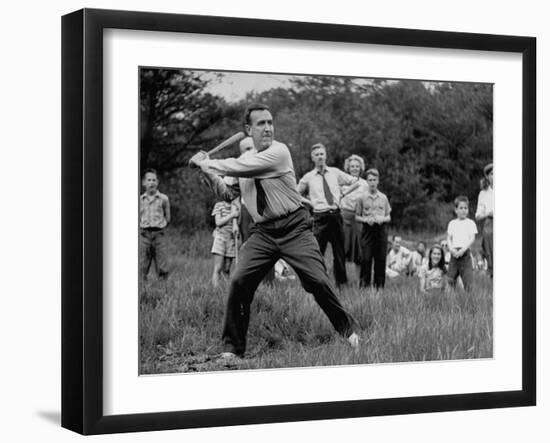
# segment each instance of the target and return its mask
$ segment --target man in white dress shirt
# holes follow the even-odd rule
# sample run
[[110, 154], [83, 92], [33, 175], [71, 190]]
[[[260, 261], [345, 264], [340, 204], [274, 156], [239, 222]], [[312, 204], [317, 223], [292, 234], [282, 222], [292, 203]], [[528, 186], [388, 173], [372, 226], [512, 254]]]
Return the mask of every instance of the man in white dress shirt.
[[313, 209], [313, 216], [314, 220], [313, 231], [318, 242], [322, 254], [324, 255], [328, 242], [332, 245], [333, 259], [333, 270], [336, 283], [339, 286], [347, 283], [347, 279], [345, 263], [344, 234], [343, 221], [340, 209], [340, 200], [343, 196], [341, 186], [348, 186], [346, 193], [352, 192], [359, 185], [358, 178], [346, 173], [335, 167], [326, 166], [327, 155], [325, 146], [319, 143], [312, 146], [311, 151], [311, 157], [315, 166], [313, 170], [303, 176], [298, 185], [298, 192], [307, 198]]
[[[231, 279], [224, 326], [222, 336], [224, 347], [223, 358], [231, 358], [244, 355], [252, 300], [257, 287], [265, 275], [281, 257], [295, 270], [306, 292], [313, 293], [315, 300], [327, 316], [336, 330], [356, 349], [359, 344], [356, 322], [339, 301], [329, 277], [317, 243], [311, 231], [307, 210], [302, 206], [302, 199], [298, 192], [291, 154], [286, 145], [274, 140], [274, 127], [271, 113], [266, 105], [253, 104], [247, 107], [244, 124], [247, 134], [252, 137], [255, 149], [246, 152], [238, 158], [211, 160], [205, 152], [197, 153], [189, 162], [200, 167], [217, 195], [229, 202], [240, 195], [255, 223], [250, 236], [240, 252], [240, 259]], [[221, 177], [236, 178], [232, 184]]]
[[482, 189], [479, 194], [475, 218], [478, 222], [482, 224], [482, 250], [484, 258], [487, 260], [487, 270], [491, 278], [493, 277], [493, 226], [494, 204], [493, 171], [493, 167], [492, 163], [485, 166], [484, 171], [485, 178], [482, 181]]

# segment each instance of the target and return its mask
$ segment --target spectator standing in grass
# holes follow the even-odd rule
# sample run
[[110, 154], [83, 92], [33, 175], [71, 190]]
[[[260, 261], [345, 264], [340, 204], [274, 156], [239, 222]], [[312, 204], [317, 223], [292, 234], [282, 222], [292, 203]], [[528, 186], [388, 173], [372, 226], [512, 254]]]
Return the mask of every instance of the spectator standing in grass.
[[237, 201], [230, 202], [220, 201], [215, 204], [211, 214], [214, 218], [216, 227], [213, 233], [213, 243], [211, 251], [214, 258], [214, 267], [212, 275], [212, 285], [218, 288], [221, 275], [229, 276], [232, 262], [235, 257], [237, 244], [236, 238], [238, 233], [238, 226], [234, 226], [233, 220], [237, 220], [239, 216], [239, 205]]
[[428, 260], [419, 269], [418, 274], [420, 281], [420, 290], [424, 293], [438, 291], [444, 291], [446, 287], [446, 268], [444, 262], [444, 252], [441, 246], [437, 245], [433, 245], [428, 254]]
[[375, 288], [383, 288], [385, 284], [387, 241], [386, 225], [391, 219], [390, 215], [391, 209], [388, 199], [385, 194], [378, 190], [379, 178], [379, 173], [377, 169], [369, 169], [366, 174], [366, 179], [368, 186], [367, 190], [358, 197], [356, 205], [356, 221], [362, 223], [362, 230], [361, 239], [362, 253], [360, 283], [361, 287], [369, 287], [371, 284], [371, 274], [374, 261], [374, 279], [372, 283]]
[[357, 177], [359, 185], [349, 193], [350, 185], [343, 185], [341, 189], [343, 196], [340, 202], [342, 213], [344, 236], [344, 242], [345, 258], [347, 262], [354, 263], [357, 268], [357, 275], [360, 276], [360, 266], [362, 253], [361, 244], [361, 224], [355, 220], [356, 203], [359, 196], [367, 190], [367, 182], [361, 177], [365, 171], [365, 164], [363, 158], [355, 154], [350, 156], [345, 160], [344, 167], [344, 171], [353, 177]]
[[[332, 245], [333, 259], [333, 270], [336, 283], [339, 286], [347, 283], [347, 276], [345, 264], [344, 235], [343, 221], [340, 206], [341, 198], [355, 190], [359, 186], [358, 178], [350, 175], [335, 167], [326, 166], [327, 155], [325, 145], [318, 143], [311, 146], [311, 158], [315, 166], [314, 169], [304, 175], [298, 184], [298, 192], [305, 197], [306, 203], [311, 205], [313, 212], [313, 231], [319, 245], [322, 254], [324, 256], [328, 242]], [[341, 190], [343, 186], [347, 186], [346, 191]]]
[[[261, 104], [253, 104], [247, 107], [244, 118], [245, 130], [254, 142], [255, 151], [250, 151], [238, 158], [211, 160], [205, 152], [197, 153], [189, 162], [201, 168], [216, 194], [228, 202], [242, 195], [244, 203], [255, 222], [252, 233], [240, 251], [239, 262], [232, 276], [231, 281], [222, 336], [224, 347], [221, 358], [230, 359], [243, 356], [246, 348], [246, 338], [250, 315], [250, 308], [257, 286], [271, 267], [282, 257], [295, 271], [306, 291], [311, 293], [334, 327], [356, 350], [359, 345], [356, 322], [342, 305], [330, 280], [319, 247], [311, 230], [310, 216], [302, 204], [302, 198], [298, 192], [291, 154], [286, 145], [274, 140], [274, 130], [273, 119], [268, 106]], [[222, 176], [238, 177], [238, 181], [229, 186]]]
[[481, 183], [482, 188], [479, 194], [475, 218], [482, 226], [482, 250], [483, 256], [487, 262], [487, 271], [492, 279], [493, 275], [493, 226], [494, 204], [493, 171], [493, 167], [492, 163], [484, 167], [484, 177]]
[[455, 208], [455, 212], [457, 217], [449, 222], [447, 232], [447, 241], [449, 245], [451, 256], [448, 272], [448, 276], [452, 285], [455, 286], [457, 278], [461, 276], [465, 291], [471, 291], [473, 283], [473, 270], [470, 249], [474, 242], [477, 232], [477, 227], [474, 221], [468, 218], [469, 206], [469, 199], [465, 196], [459, 196], [454, 200]]
[[170, 205], [168, 196], [158, 191], [159, 181], [157, 171], [153, 169], [146, 169], [142, 179], [142, 184], [146, 191], [140, 196], [139, 205], [140, 220], [139, 224], [140, 230], [140, 240], [139, 244], [140, 260], [140, 268], [142, 279], [146, 280], [152, 263], [154, 262], [156, 271], [158, 276], [163, 279], [167, 277], [169, 273], [164, 230], [170, 221]]

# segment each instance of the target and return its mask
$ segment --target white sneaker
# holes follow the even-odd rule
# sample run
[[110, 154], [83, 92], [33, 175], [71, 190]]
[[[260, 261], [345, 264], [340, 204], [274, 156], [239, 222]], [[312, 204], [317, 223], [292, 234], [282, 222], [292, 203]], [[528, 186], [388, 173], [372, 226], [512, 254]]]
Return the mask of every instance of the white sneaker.
[[359, 342], [360, 340], [358, 334], [354, 332], [347, 339], [351, 347], [355, 349], [356, 351], [359, 347]]
[[220, 358], [226, 360], [237, 359], [239, 358], [235, 353], [231, 352], [223, 352], [220, 354]]

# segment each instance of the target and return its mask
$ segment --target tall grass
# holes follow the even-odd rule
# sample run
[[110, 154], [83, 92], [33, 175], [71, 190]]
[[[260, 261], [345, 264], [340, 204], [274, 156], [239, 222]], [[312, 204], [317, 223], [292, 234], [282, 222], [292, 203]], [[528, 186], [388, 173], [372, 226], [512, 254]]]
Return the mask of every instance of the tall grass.
[[[361, 326], [361, 347], [354, 353], [345, 340], [337, 335], [311, 295], [304, 291], [297, 280], [277, 282], [272, 286], [260, 285], [252, 305], [246, 357], [239, 362], [229, 364], [217, 358], [221, 350], [221, 336], [228, 286], [226, 281], [215, 291], [210, 284], [212, 261], [209, 251], [211, 240], [210, 233], [202, 232], [186, 235], [173, 231], [168, 234], [173, 271], [167, 281], [159, 281], [152, 275], [142, 288], [139, 299], [140, 373], [145, 374], [236, 369], [296, 367], [481, 358], [492, 357], [492, 281], [484, 274], [475, 274], [474, 292], [468, 294], [462, 291], [425, 295], [418, 292], [418, 280], [414, 277], [404, 277], [388, 281], [383, 291], [359, 289], [354, 281], [354, 269], [349, 268], [352, 283], [338, 293], [343, 303], [349, 309]], [[332, 259], [327, 255], [329, 267]]]

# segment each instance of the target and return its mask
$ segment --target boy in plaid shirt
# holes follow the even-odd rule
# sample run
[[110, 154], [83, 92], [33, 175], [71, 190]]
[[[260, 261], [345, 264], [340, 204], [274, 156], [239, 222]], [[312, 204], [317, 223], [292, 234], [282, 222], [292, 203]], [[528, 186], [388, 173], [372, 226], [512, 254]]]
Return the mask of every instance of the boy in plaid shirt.
[[146, 280], [152, 263], [155, 262], [155, 268], [160, 278], [166, 278], [168, 274], [168, 266], [164, 233], [164, 229], [170, 221], [170, 205], [168, 197], [158, 191], [158, 175], [155, 169], [146, 169], [143, 176], [142, 184], [145, 189], [145, 193], [140, 196], [139, 204], [140, 218], [140, 242], [139, 246], [140, 258], [140, 269], [142, 278]]

